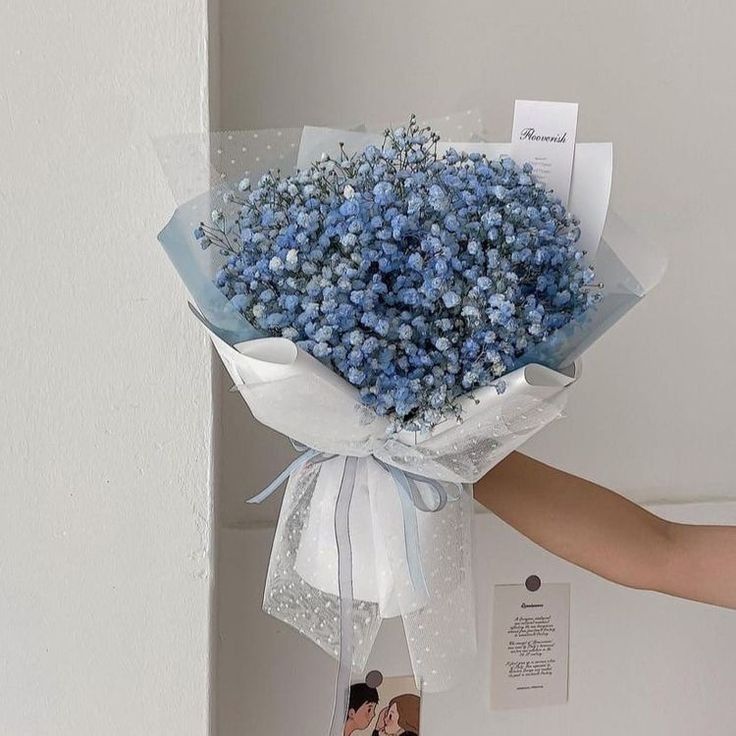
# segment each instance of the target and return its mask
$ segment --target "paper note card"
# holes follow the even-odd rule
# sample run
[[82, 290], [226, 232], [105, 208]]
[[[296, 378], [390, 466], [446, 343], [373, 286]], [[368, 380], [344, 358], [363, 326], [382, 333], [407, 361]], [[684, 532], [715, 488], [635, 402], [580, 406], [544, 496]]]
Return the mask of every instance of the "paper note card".
[[493, 617], [492, 622], [491, 705], [493, 709], [521, 708], [561, 704], [568, 701], [568, 668], [570, 584], [543, 584], [533, 593], [523, 585], [495, 585], [494, 590]]
[[533, 167], [533, 175], [539, 180], [543, 181], [566, 206], [569, 196], [575, 148], [578, 107], [577, 103], [517, 100], [515, 104], [514, 119], [512, 130], [512, 157], [520, 164], [528, 161]]

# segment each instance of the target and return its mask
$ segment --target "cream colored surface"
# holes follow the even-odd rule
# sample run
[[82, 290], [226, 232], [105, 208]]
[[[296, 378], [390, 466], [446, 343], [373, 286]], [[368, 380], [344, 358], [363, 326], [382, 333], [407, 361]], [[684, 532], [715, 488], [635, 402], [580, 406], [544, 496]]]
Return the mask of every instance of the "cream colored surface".
[[207, 122], [206, 6], [204, 0], [114, 3], [11, 1], [4, 3], [0, 25], [0, 353], [2, 357], [0, 409], [0, 732], [5, 736], [204, 736], [208, 723], [208, 644], [210, 569], [210, 354], [203, 334], [185, 306], [185, 292], [154, 237], [174, 207], [148, 136], [205, 129]]

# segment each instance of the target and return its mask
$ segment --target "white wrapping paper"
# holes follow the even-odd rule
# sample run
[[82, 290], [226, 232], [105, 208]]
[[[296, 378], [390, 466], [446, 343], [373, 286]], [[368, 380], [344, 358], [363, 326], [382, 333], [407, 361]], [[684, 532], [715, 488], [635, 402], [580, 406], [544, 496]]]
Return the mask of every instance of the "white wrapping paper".
[[[491, 386], [464, 400], [464, 421], [447, 421], [422, 437], [409, 433], [386, 439], [386, 421], [362, 406], [353, 387], [312, 357], [281, 338], [263, 338], [231, 347], [211, 332], [212, 340], [237, 388], [259, 421], [304, 445], [336, 456], [295, 473], [288, 482], [274, 542], [264, 596], [264, 610], [299, 630], [327, 652], [337, 657], [339, 644], [337, 553], [334, 526], [335, 505], [346, 455], [360, 457], [350, 513], [355, 633], [353, 668], [363, 670], [382, 619], [402, 615], [416, 678], [427, 691], [446, 689], [474, 655], [475, 645], [470, 536], [472, 512], [472, 483], [532, 435], [562, 413], [569, 387], [580, 374], [579, 361], [563, 373], [533, 363], [505, 376], [506, 390], [501, 395]], [[463, 492], [438, 512], [416, 511], [422, 569], [427, 590], [416, 590], [409, 573], [400, 495], [390, 474], [377, 460], [414, 474], [463, 485]], [[432, 488], [424, 486], [424, 493], [431, 498]]]
[[[386, 420], [361, 404], [356, 390], [330, 369], [286, 339], [263, 336], [244, 319], [212, 284], [216, 254], [201, 252], [191, 232], [214, 206], [222, 207], [221, 191], [246, 174], [253, 180], [272, 167], [288, 175], [299, 164], [318, 158], [323, 151], [334, 153], [341, 140], [349, 153], [381, 140], [382, 135], [317, 128], [299, 129], [231, 132], [162, 142], [159, 148], [162, 163], [182, 204], [159, 238], [197, 304], [197, 308], [232, 379], [257, 420], [322, 455], [289, 476], [273, 546], [264, 595], [264, 610], [300, 631], [333, 657], [340, 653], [340, 617], [335, 508], [346, 457], [358, 458], [349, 516], [352, 563], [352, 668], [363, 670], [383, 617], [402, 616], [416, 681], [427, 691], [447, 689], [475, 653], [475, 631], [471, 560], [472, 483], [536, 432], [561, 415], [570, 387], [580, 376], [580, 355], [657, 283], [664, 269], [665, 259], [644, 248], [638, 238], [619, 223], [601, 238], [610, 194], [612, 159], [611, 144], [577, 144], [569, 207], [581, 220], [581, 244], [604, 286], [601, 300], [581, 322], [564, 328], [523, 357], [519, 368], [503, 378], [507, 388], [500, 396], [494, 387], [485, 387], [462, 399], [462, 423], [448, 420], [422, 435], [407, 432], [388, 438]], [[509, 151], [509, 145], [484, 142], [472, 115], [431, 123], [444, 137], [443, 146], [496, 156]], [[442, 481], [451, 499], [438, 511], [408, 510], [394, 475], [403, 473]], [[189, 172], [204, 161], [212, 163], [212, 191], [194, 199], [185, 184]], [[415, 483], [430, 508], [436, 491], [430, 483]], [[421, 559], [422, 585], [413, 580], [412, 551]], [[453, 138], [473, 143], [448, 143]]]

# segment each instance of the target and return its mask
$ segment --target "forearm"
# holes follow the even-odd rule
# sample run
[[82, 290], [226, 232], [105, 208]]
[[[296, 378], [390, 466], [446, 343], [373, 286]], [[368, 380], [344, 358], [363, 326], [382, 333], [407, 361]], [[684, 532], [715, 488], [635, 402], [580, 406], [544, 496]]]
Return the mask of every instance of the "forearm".
[[666, 582], [660, 592], [729, 608], [736, 609], [736, 526], [701, 525], [670, 523], [668, 529], [672, 550], [668, 567], [663, 576]]
[[525, 536], [554, 554], [614, 582], [631, 587], [652, 590], [723, 606], [736, 607], [736, 527], [707, 527], [677, 524], [666, 521], [604, 487], [546, 465], [518, 453], [512, 453], [475, 485], [476, 499]]

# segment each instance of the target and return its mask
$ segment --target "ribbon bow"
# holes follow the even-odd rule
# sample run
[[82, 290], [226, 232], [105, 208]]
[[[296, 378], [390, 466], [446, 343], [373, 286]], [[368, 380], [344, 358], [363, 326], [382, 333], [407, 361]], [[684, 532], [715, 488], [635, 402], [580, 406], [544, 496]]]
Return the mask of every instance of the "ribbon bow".
[[[340, 643], [334, 705], [330, 731], [330, 736], [342, 736], [347, 711], [353, 659], [353, 602], [352, 549], [349, 526], [350, 507], [355, 486], [358, 456], [346, 456], [335, 506], [334, 523], [337, 552]], [[401, 503], [406, 561], [414, 591], [428, 599], [428, 590], [422, 567], [416, 510], [432, 513], [442, 510], [449, 501], [459, 500], [463, 487], [457, 483], [443, 483], [435, 479], [412, 473], [371, 455], [371, 459], [391, 475]], [[299, 473], [309, 465], [319, 464], [339, 456], [310, 448], [302, 448], [302, 454], [289, 464], [267, 487], [246, 502], [253, 504], [260, 503], [268, 498], [291, 477]], [[428, 503], [419, 484], [430, 489], [435, 497]]]

